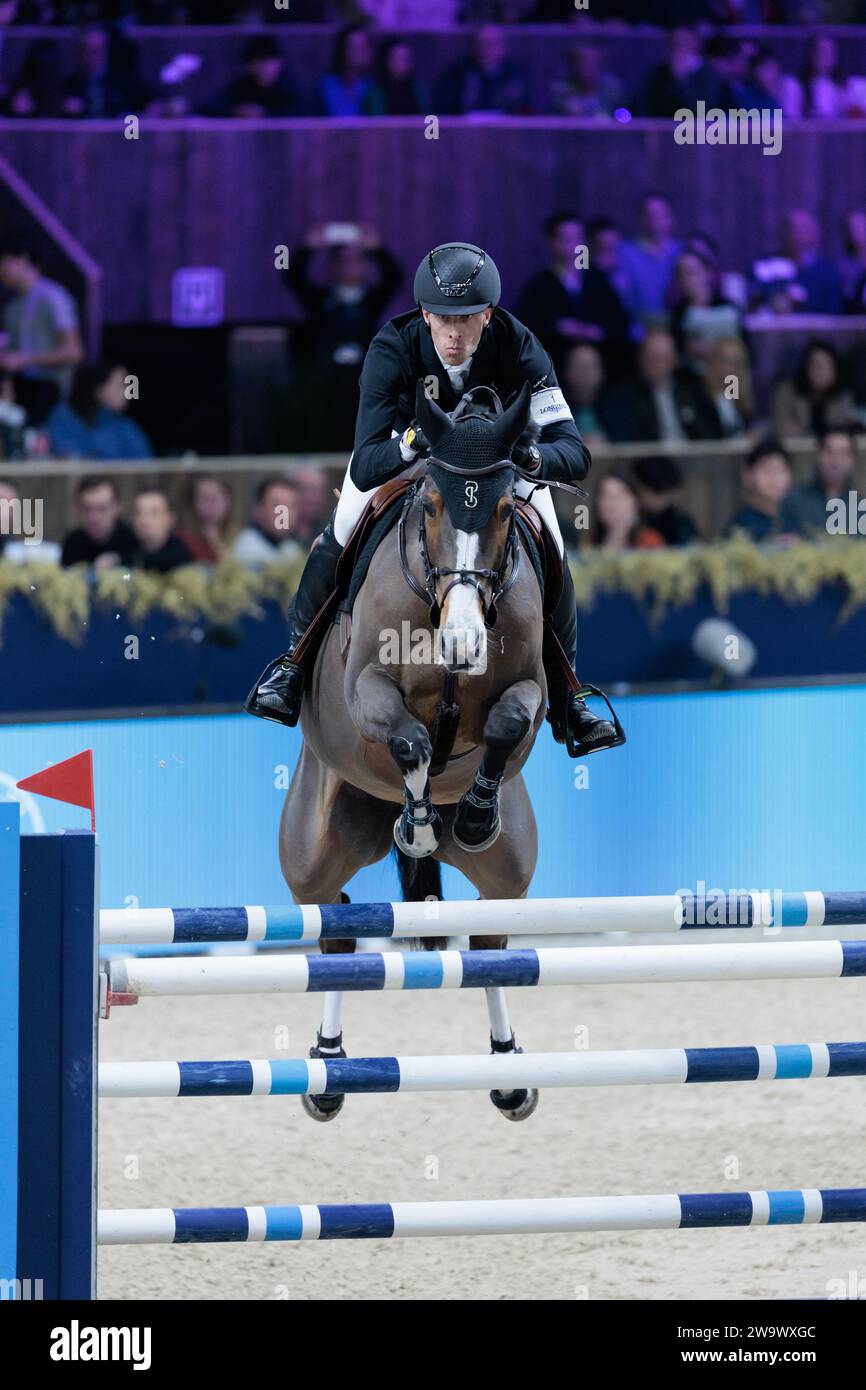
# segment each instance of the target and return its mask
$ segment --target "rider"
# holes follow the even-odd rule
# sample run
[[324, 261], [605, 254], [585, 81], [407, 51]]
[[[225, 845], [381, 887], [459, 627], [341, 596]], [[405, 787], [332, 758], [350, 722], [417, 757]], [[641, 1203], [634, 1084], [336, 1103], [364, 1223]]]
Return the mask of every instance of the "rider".
[[[430, 447], [413, 418], [417, 379], [437, 383], [430, 392], [444, 411], [454, 410], [466, 390], [482, 385], [492, 387], [504, 401], [528, 380], [537, 442], [517, 441], [511, 456], [519, 468], [545, 482], [575, 483], [586, 477], [591, 457], [577, 430], [546, 351], [528, 328], [499, 306], [500, 276], [491, 256], [470, 243], [448, 243], [435, 247], [420, 263], [413, 286], [418, 308], [390, 320], [375, 336], [366, 355], [360, 378], [360, 396], [354, 447], [335, 512], [311, 551], [289, 612], [289, 650], [268, 667], [246, 701], [248, 712], [292, 726], [298, 722], [304, 683], [304, 667], [293, 660], [293, 651], [334, 587], [338, 557], [374, 490], [414, 465]], [[612, 723], [591, 713], [580, 694], [574, 693], [556, 658], [545, 662], [549, 696], [549, 719], [557, 742], [566, 742], [574, 756], [612, 746], [618, 740]], [[551, 616], [551, 623], [573, 669], [576, 649], [576, 608], [568, 561], [563, 562], [563, 592]], [[564, 555], [564, 548], [549, 488], [519, 480], [516, 494], [529, 497]]]

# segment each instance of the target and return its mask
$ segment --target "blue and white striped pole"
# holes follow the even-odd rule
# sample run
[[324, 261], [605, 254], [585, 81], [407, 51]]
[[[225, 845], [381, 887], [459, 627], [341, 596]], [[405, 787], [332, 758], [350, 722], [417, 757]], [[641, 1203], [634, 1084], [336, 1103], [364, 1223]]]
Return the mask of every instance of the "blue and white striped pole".
[[99, 1098], [267, 1096], [447, 1091], [684, 1083], [698, 1083], [866, 1076], [866, 1042], [734, 1047], [421, 1057], [380, 1057], [213, 1061], [111, 1062], [99, 1064]]
[[764, 929], [848, 926], [866, 923], [866, 893], [777, 892], [715, 893], [625, 897], [353, 904], [178, 908], [104, 909], [100, 915], [100, 941], [104, 945], [250, 941], [255, 942], [311, 943], [323, 939], [440, 937], [482, 934], [542, 935], [620, 931], [655, 933], [677, 931], [755, 928]]
[[98, 1245], [287, 1241], [608, 1231], [818, 1224], [866, 1221], [866, 1188], [839, 1189], [493, 1200], [186, 1209], [104, 1210], [97, 1214]]
[[486, 951], [448, 951], [373, 953], [337, 955], [225, 957], [170, 959], [120, 958], [108, 963], [111, 992], [136, 996], [426, 989], [690, 981], [831, 978], [866, 975], [866, 941], [731, 942], [732, 944], [627, 946]]

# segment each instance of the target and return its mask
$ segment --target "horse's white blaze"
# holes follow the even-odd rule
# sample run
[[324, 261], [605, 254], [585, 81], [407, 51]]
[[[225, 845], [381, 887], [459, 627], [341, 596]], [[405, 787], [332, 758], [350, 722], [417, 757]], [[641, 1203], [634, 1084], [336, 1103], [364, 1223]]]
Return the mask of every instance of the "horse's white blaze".
[[[410, 796], [417, 800], [423, 797], [428, 778], [429, 759], [420, 761], [418, 766], [414, 771], [404, 774], [404, 781]], [[438, 841], [432, 826], [414, 826], [414, 846], [419, 856], [431, 854], [438, 847]]]
[[[457, 584], [449, 593], [439, 630], [436, 651], [436, 663], [459, 668], [462, 673], [469, 675], [482, 674], [486, 668], [486, 633], [480, 596], [472, 584]], [[457, 530], [457, 552], [453, 568], [470, 570], [476, 568], [479, 545], [479, 535]]]

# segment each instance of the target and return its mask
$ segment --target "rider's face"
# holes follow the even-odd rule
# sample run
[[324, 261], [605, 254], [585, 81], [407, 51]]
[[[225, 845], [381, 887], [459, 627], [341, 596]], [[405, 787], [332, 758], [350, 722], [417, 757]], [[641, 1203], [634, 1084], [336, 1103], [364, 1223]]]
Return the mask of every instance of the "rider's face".
[[484, 328], [492, 316], [493, 310], [489, 307], [479, 313], [468, 315], [440, 315], [422, 309], [423, 318], [430, 329], [434, 345], [442, 358], [450, 365], [458, 365], [467, 359], [478, 347]]

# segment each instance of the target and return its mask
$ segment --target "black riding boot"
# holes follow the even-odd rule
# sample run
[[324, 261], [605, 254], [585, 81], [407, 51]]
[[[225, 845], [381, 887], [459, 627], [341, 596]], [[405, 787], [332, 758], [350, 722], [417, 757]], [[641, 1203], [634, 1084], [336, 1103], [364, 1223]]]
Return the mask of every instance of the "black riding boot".
[[[606, 696], [594, 686], [582, 686], [580, 692], [572, 690], [553, 644], [546, 638], [544, 645], [544, 664], [548, 687], [549, 708], [547, 718], [551, 725], [554, 739], [567, 747], [569, 755], [574, 758], [625, 743], [625, 736]], [[576, 604], [572, 579], [566, 558], [563, 565], [563, 587], [561, 596], [549, 619], [573, 671], [575, 666], [577, 634]], [[591, 712], [585, 702], [585, 694], [600, 695], [607, 705], [612, 719], [601, 718]]]
[[246, 712], [290, 726], [298, 723], [304, 686], [304, 668], [316, 654], [312, 649], [305, 653], [303, 664], [298, 664], [293, 658], [293, 653], [315, 617], [334, 589], [336, 582], [336, 569], [342, 550], [333, 533], [332, 521], [329, 521], [316, 545], [310, 552], [296, 592], [289, 607], [289, 648], [284, 654], [269, 664], [248, 696], [245, 706]]

